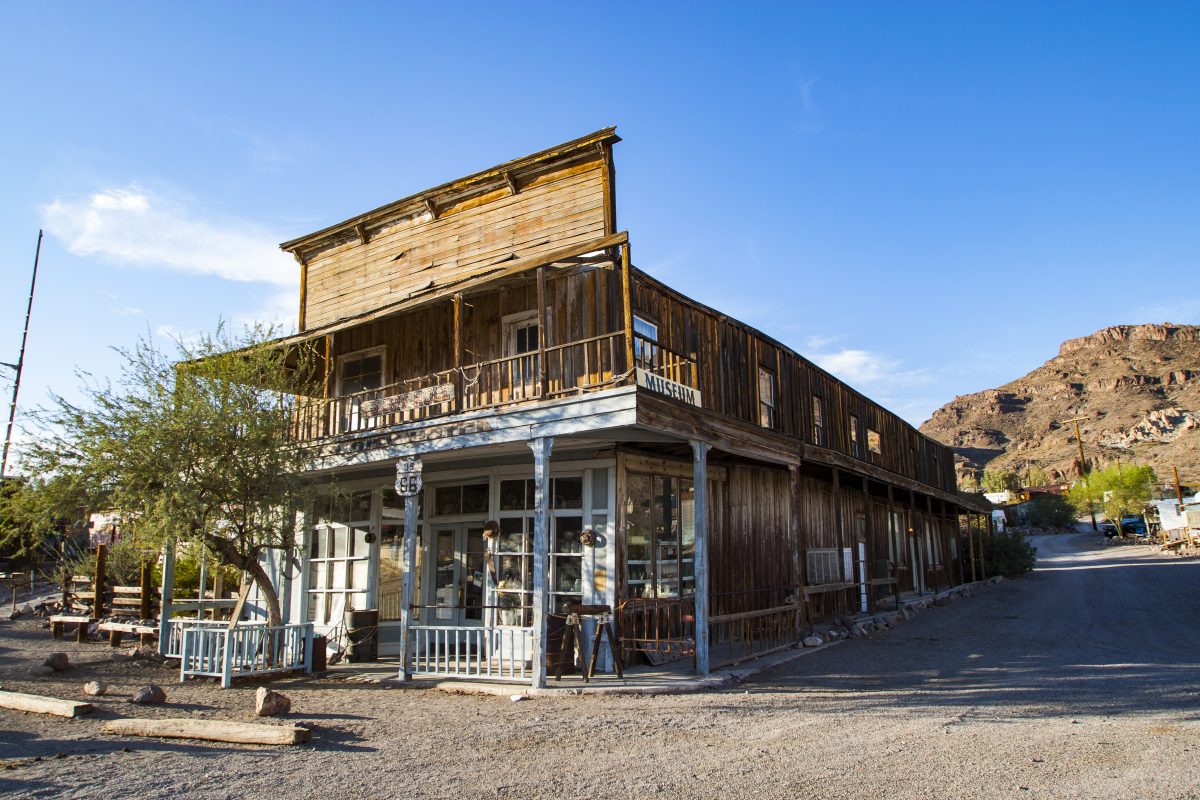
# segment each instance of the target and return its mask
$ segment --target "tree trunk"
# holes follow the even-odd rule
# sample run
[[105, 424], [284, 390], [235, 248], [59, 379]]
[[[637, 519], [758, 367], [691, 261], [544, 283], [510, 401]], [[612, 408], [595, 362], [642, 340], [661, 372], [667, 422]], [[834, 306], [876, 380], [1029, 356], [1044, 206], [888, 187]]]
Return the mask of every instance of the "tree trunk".
[[268, 624], [274, 628], [283, 624], [278, 593], [256, 556], [245, 556], [227, 539], [218, 536], [206, 535], [205, 540], [212, 551], [220, 556], [222, 562], [243, 570], [249, 574], [259, 589], [263, 600], [267, 607]]

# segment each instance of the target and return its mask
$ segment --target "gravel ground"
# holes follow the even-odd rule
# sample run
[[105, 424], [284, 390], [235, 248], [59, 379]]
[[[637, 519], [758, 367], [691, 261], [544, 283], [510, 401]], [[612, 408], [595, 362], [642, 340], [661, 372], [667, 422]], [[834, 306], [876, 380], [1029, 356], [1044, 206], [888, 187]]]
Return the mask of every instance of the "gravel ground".
[[[46, 633], [31, 622], [0, 623], [0, 681], [5, 688], [82, 699], [82, 683], [101, 676], [115, 685], [91, 717], [73, 721], [0, 710], [0, 794], [29, 797], [315, 797], [328, 790], [338, 797], [482, 797], [893, 798], [1043, 797], [1166, 798], [1200, 797], [1200, 645], [1200, 562], [1159, 555], [1148, 547], [1101, 547], [1089, 535], [1039, 537], [1040, 568], [1029, 578], [984, 588], [971, 598], [925, 612], [894, 630], [811, 653], [729, 691], [652, 697], [541, 697], [524, 701], [349, 683], [331, 678], [278, 681], [271, 685], [293, 698], [292, 721], [314, 728], [313, 743], [294, 749], [100, 737], [100, 721], [117, 716], [183, 716], [251, 720], [254, 684], [223, 691], [208, 683], [178, 684], [171, 669], [146, 662], [113, 662], [105, 644], [62, 644], [77, 666], [70, 673], [30, 679], [27, 669], [53, 648]], [[127, 703], [133, 690], [151, 680], [166, 687], [170, 703], [163, 708], [141, 708]]]

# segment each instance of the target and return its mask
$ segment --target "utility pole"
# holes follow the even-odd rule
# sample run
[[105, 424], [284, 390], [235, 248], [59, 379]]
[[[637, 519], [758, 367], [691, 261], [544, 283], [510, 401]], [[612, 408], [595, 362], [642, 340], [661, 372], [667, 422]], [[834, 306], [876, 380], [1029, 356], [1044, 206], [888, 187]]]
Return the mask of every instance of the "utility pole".
[[43, 231], [39, 230], [34, 262], [31, 284], [20, 351], [17, 363], [13, 364], [4, 363], [3, 365], [14, 369], [15, 373], [13, 392], [7, 429], [2, 458], [0, 458], [0, 483], [4, 481], [11, 443], [23, 366], [37, 274]]
[[[1074, 427], [1079, 451], [1079, 471], [1080, 477], [1086, 488], [1088, 485], [1087, 472], [1081, 433], [1079, 423], [1087, 419], [1087, 417], [1077, 417], [1060, 421], [1063, 423], [1074, 423]], [[1098, 533], [1098, 527], [1094, 507], [1089, 497], [1089, 508], [1093, 533]]]

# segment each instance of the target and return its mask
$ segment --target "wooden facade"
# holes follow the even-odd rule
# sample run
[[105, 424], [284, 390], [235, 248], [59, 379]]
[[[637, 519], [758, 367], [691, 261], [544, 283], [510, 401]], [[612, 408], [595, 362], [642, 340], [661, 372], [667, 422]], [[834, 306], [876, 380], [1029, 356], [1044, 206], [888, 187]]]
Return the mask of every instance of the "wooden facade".
[[[560, 601], [613, 607], [639, 635], [632, 650], [650, 660], [691, 655], [701, 671], [794, 644], [813, 624], [871, 610], [905, 593], [935, 591], [976, 577], [978, 549], [969, 524], [984, 510], [956, 493], [952, 451], [771, 337], [684, 296], [634, 266], [628, 233], [617, 231], [612, 147], [619, 139], [609, 129], [433, 189], [285, 244], [301, 264], [300, 333], [279, 344], [316, 343], [326, 357], [324, 396], [297, 399], [296, 439], [314, 453], [314, 476], [331, 476], [370, 495], [360, 519], [336, 524], [388, 528], [388, 473], [401, 459], [422, 458], [433, 493], [406, 505], [403, 574], [438, 582], [438, 597], [389, 600], [406, 615], [398, 651], [405, 669], [429, 656], [478, 653], [504, 638], [510, 676], [526, 641], [510, 631], [514, 618], [527, 622], [532, 680], [544, 680], [547, 621]], [[459, 620], [470, 575], [482, 575], [480, 612], [461, 625], [419, 623], [418, 607]], [[386, 557], [374, 543], [360, 601], [380, 606], [377, 576]], [[511, 499], [529, 448], [533, 448], [527, 520]], [[509, 538], [472, 545], [488, 515], [500, 517]], [[455, 480], [470, 488], [478, 507], [447, 513]], [[508, 591], [529, 599], [518, 614], [502, 604]], [[529, 577], [505, 576], [499, 564], [529, 565]], [[577, 548], [572, 527], [586, 526], [594, 542]], [[486, 551], [487, 571], [469, 566]], [[479, 636], [475, 621], [499, 633]]]

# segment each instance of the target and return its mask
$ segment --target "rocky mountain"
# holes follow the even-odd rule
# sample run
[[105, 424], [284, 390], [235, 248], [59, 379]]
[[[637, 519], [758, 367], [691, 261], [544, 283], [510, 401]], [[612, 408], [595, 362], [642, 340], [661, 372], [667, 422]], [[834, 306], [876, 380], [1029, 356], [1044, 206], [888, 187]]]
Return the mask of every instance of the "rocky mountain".
[[1163, 481], [1170, 481], [1172, 466], [1178, 467], [1182, 482], [1192, 485], [1200, 484], [1200, 326], [1161, 324], [1112, 326], [1087, 336], [1062, 342], [1057, 355], [1027, 375], [997, 388], [959, 397], [939, 409], [921, 427], [921, 431], [956, 448], [956, 467], [961, 474], [978, 474], [984, 469], [1014, 469], [1023, 474], [1030, 464], [1043, 467], [1053, 479], [1075, 477], [1078, 454], [1074, 423], [1065, 421], [1079, 417], [1086, 459], [1096, 469], [1118, 462], [1151, 464]]

